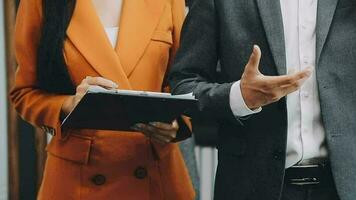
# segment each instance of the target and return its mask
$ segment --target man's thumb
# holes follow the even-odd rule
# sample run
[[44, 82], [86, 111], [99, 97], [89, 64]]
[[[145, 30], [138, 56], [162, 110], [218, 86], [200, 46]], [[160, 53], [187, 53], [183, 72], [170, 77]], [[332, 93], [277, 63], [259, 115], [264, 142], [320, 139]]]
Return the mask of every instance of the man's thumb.
[[251, 55], [245, 70], [258, 71], [259, 71], [259, 67], [261, 56], [261, 51], [258, 45], [254, 45], [253, 47], [253, 51]]

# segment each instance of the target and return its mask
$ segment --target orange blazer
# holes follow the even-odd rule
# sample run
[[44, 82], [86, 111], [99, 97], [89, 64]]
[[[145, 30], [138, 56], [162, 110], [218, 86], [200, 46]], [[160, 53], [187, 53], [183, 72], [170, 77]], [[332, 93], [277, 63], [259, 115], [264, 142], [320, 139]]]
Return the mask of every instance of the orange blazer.
[[[183, 158], [177, 144], [170, 144], [163, 146], [154, 143], [140, 133], [87, 130], [73, 130], [62, 132], [60, 126], [60, 113], [62, 104], [68, 96], [48, 93], [36, 88], [36, 54], [40, 36], [42, 16], [42, 0], [22, 0], [18, 12], [16, 27], [16, 40], [15, 44], [17, 60], [19, 65], [15, 81], [15, 85], [10, 94], [11, 99], [15, 107], [21, 116], [35, 126], [43, 127], [45, 131], [55, 135], [47, 148], [48, 156], [45, 168], [43, 181], [39, 192], [38, 199], [52, 200], [75, 200], [79, 199], [92, 200], [108, 200], [113, 199], [136, 200], [193, 200], [195, 195]], [[114, 50], [111, 45], [91, 1], [85, 0], [78, 0], [68, 29], [63, 51], [69, 73], [75, 85], [79, 85], [86, 76], [100, 76], [116, 81], [121, 89], [127, 89], [153, 91], [162, 91], [162, 87], [167, 68], [178, 47], [180, 32], [184, 17], [184, 0], [124, 0], [117, 46]]]

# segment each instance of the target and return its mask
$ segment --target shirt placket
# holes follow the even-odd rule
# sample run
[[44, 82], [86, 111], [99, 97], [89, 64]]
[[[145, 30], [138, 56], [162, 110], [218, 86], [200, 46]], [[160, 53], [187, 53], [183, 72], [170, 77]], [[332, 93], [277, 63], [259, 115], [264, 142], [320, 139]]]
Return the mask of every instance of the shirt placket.
[[[312, 67], [313, 71], [315, 71], [315, 44], [311, 41], [315, 41], [315, 16], [313, 16], [314, 4], [314, 0], [299, 0], [299, 25], [299, 39], [300, 71], [308, 67]], [[312, 78], [307, 79], [304, 84], [300, 90], [300, 107], [301, 115], [300, 123], [301, 121], [300, 133], [302, 141], [302, 156], [301, 160], [308, 158], [313, 148], [311, 143], [308, 142], [312, 141], [313, 133], [313, 90], [314, 86], [313, 79], [315, 77], [310, 77]], [[314, 72], [312, 76], [316, 76]]]

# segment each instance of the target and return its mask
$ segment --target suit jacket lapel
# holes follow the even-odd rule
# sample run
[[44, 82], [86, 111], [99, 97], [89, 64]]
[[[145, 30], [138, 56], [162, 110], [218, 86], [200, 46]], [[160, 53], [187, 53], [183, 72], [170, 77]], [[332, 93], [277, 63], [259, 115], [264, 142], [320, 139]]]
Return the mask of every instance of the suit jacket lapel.
[[285, 45], [284, 36], [283, 21], [280, 6], [280, 0], [256, 0], [259, 11], [261, 18], [265, 31], [269, 45], [279, 74], [286, 74], [286, 60]]
[[338, 0], [319, 0], [318, 3], [317, 19], [316, 34], [316, 63], [318, 64], [319, 59], [329, 31], [335, 11], [337, 4]]
[[69, 39], [76, 47], [91, 65], [97, 72], [101, 76], [112, 80], [118, 83], [120, 88], [131, 89], [131, 87], [125, 72], [122, 67], [119, 59], [112, 47], [105, 32], [104, 28], [101, 23], [98, 17], [91, 1], [83, 0], [77, 0], [76, 6], [72, 17], [71, 21], [67, 30], [67, 35]]
[[117, 53], [120, 58], [121, 63], [126, 74], [129, 77], [135, 68], [138, 62], [144, 53], [146, 48], [150, 41], [153, 33], [156, 27], [159, 22], [160, 18], [165, 6], [164, 2], [161, 0], [124, 0], [123, 4], [122, 15], [120, 19], [120, 28], [116, 50]]

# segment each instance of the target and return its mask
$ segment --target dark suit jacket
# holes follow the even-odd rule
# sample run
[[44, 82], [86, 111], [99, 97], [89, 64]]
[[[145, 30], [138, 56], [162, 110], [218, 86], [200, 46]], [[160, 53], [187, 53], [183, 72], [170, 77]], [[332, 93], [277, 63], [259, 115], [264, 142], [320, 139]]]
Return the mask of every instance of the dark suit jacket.
[[[253, 44], [259, 44], [262, 50], [261, 71], [267, 75], [278, 75], [286, 73], [286, 60], [283, 27], [279, 0], [199, 0], [194, 3], [186, 20], [182, 34], [181, 46], [170, 74], [170, 82], [174, 93], [184, 93], [193, 92], [199, 100], [199, 115], [208, 115], [219, 121], [219, 138], [218, 142], [219, 156], [219, 163], [216, 180], [215, 199], [226, 199], [275, 200], [279, 199], [283, 182], [286, 151], [287, 127], [287, 111], [285, 99], [264, 107], [262, 112], [247, 119], [236, 119], [233, 115], [229, 105], [229, 94], [232, 83], [240, 79], [251, 52]], [[317, 43], [316, 53], [317, 59], [316, 73], [319, 92], [323, 121], [325, 125], [329, 155], [336, 184], [341, 200], [356, 200], [356, 80], [356, 0], [319, 0], [316, 31]], [[219, 59], [221, 64], [221, 72], [217, 74], [216, 65]]]

